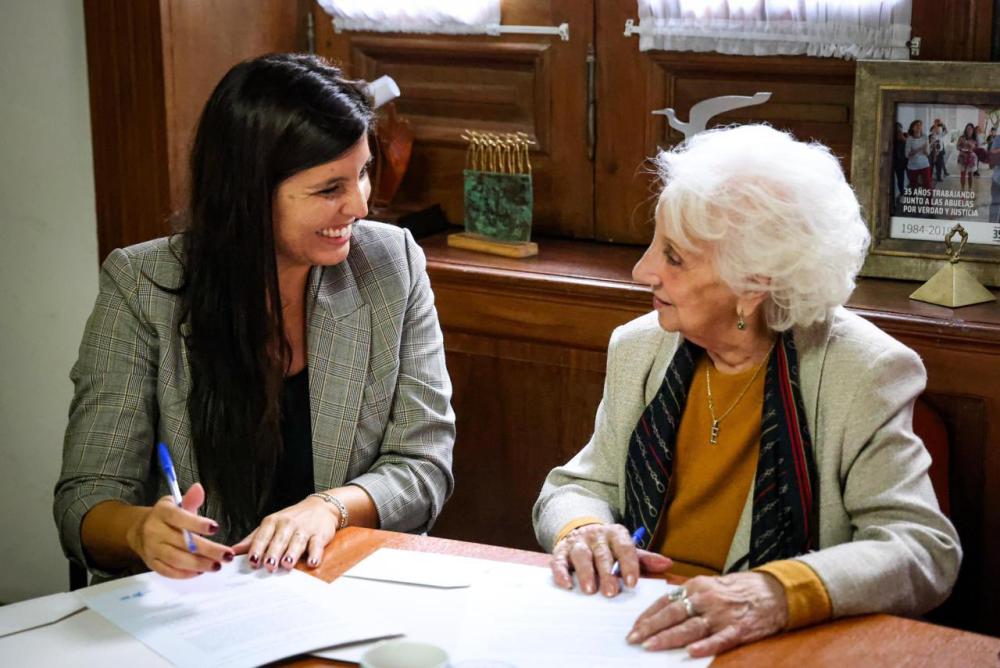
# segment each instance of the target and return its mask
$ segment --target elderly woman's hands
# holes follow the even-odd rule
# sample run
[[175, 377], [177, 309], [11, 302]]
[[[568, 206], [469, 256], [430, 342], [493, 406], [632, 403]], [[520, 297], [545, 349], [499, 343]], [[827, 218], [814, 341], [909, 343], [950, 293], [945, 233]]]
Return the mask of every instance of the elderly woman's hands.
[[741, 572], [718, 577], [694, 577], [685, 584], [686, 598], [667, 595], [659, 599], [639, 616], [626, 639], [632, 644], [640, 643], [648, 650], [660, 650], [687, 646], [691, 657], [713, 656], [737, 646], [775, 634], [785, 627], [788, 617], [787, 599], [782, 585], [770, 575], [756, 572]]
[[575, 529], [565, 536], [554, 548], [550, 565], [556, 584], [567, 589], [573, 589], [572, 571], [575, 571], [581, 588], [587, 594], [595, 593], [599, 588], [607, 597], [613, 597], [620, 592], [619, 578], [611, 573], [615, 560], [619, 562], [621, 578], [628, 587], [634, 587], [640, 574], [662, 574], [673, 564], [670, 559], [661, 555], [636, 548], [626, 528], [619, 524], [590, 524]]
[[314, 568], [320, 564], [325, 547], [333, 538], [340, 523], [340, 514], [334, 506], [317, 497], [307, 497], [303, 501], [265, 517], [259, 527], [232, 548], [236, 554], [248, 553], [252, 568], [263, 567], [272, 572], [281, 567], [287, 569], [292, 569], [307, 550], [307, 564]]

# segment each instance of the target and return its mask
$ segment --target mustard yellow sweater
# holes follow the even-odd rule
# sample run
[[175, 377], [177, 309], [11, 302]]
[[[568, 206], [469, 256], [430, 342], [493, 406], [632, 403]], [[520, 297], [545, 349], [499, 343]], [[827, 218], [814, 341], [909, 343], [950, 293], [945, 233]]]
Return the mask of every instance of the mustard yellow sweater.
[[[721, 416], [733, 405], [753, 375], [754, 369], [731, 375], [722, 374], [712, 368], [708, 356], [703, 356], [696, 367], [676, 439], [673, 473], [667, 495], [666, 515], [651, 543], [651, 548], [673, 559], [672, 573], [689, 577], [721, 574], [746, 499], [752, 485], [758, 459], [765, 370], [758, 374], [745, 394], [721, 422], [717, 445], [710, 444], [712, 420], [708, 404], [706, 369], [711, 369], [711, 383], [716, 417]], [[788, 630], [830, 619], [831, 611], [830, 597], [818, 576], [803, 562], [780, 559], [754, 569], [774, 576], [785, 589], [789, 610]], [[597, 522], [596, 518], [582, 517], [569, 522], [559, 534], [559, 540], [574, 528]]]

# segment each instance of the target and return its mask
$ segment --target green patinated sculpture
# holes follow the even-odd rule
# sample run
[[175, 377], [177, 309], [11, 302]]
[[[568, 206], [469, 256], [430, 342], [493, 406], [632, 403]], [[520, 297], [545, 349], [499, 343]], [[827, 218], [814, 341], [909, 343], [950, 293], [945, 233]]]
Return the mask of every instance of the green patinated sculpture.
[[481, 235], [496, 240], [512, 242], [530, 241], [533, 203], [532, 177], [530, 173], [503, 173], [465, 169], [464, 174], [465, 232]]

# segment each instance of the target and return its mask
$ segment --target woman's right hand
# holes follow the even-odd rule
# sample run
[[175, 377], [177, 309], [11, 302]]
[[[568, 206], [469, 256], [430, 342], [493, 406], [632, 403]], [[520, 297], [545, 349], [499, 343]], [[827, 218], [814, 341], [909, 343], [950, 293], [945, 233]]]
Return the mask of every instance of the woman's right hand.
[[[220, 527], [213, 520], [195, 514], [206, 498], [201, 483], [194, 483], [182, 498], [182, 505], [178, 506], [170, 496], [164, 496], [137, 522], [129, 528], [126, 537], [129, 546], [151, 570], [167, 577], [181, 579], [194, 577], [204, 572], [220, 570], [222, 561], [231, 562], [235, 555], [231, 548], [202, 537], [216, 533]], [[184, 528], [189, 531], [196, 547], [196, 553], [190, 552], [183, 535]]]
[[634, 587], [641, 574], [662, 574], [672, 565], [672, 561], [663, 555], [635, 548], [629, 533], [621, 524], [591, 524], [576, 528], [559, 541], [553, 550], [550, 566], [555, 582], [563, 588], [572, 589], [573, 585], [572, 571], [575, 572], [581, 588], [587, 594], [594, 594], [599, 589], [606, 596], [613, 597], [621, 591], [618, 577], [612, 574], [612, 568], [615, 561], [619, 562], [621, 577], [627, 587]]

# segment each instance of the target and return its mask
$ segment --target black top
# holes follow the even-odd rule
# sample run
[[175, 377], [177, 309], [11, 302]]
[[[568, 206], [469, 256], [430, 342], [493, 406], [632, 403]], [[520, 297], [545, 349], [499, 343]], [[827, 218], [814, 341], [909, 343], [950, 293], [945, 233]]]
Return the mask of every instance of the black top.
[[304, 369], [298, 373], [285, 379], [281, 399], [281, 431], [283, 446], [275, 474], [273, 494], [265, 515], [298, 503], [314, 490], [308, 369]]

